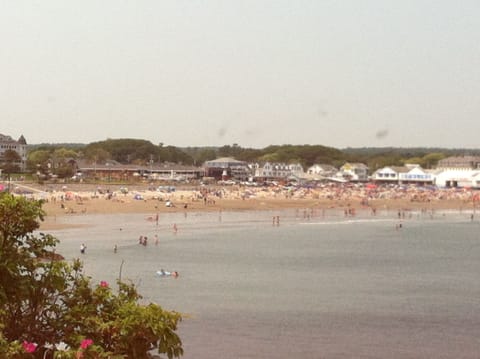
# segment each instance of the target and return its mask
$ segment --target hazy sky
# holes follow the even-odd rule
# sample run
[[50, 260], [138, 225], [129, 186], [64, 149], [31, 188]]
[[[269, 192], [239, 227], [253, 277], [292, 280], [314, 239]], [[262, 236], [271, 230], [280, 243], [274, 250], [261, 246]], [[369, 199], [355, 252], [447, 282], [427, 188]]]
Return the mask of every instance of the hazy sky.
[[63, 142], [87, 143], [112, 138], [135, 138], [177, 146], [232, 145], [260, 148], [272, 144], [318, 144], [340, 148], [351, 146], [409, 146], [480, 147], [480, 1], [414, 0], [170, 0], [88, 0], [76, 1], [54, 0], [0, 0], [0, 133], [17, 138], [23, 133], [28, 143]]

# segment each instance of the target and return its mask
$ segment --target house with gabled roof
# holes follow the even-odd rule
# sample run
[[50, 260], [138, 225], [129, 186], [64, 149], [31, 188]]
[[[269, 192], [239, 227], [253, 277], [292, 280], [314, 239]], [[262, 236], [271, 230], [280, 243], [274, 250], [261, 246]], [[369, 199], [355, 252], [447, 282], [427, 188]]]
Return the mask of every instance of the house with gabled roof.
[[327, 164], [315, 164], [313, 165], [307, 169], [306, 173], [309, 175], [325, 178], [332, 177], [338, 172], [338, 169], [331, 165]]
[[433, 184], [435, 181], [435, 171], [430, 170], [426, 170], [421, 167], [417, 165], [412, 166], [406, 165], [408, 172], [399, 172], [399, 183], [404, 184], [408, 183], [412, 184], [423, 185]]
[[387, 166], [382, 168], [378, 169], [372, 174], [371, 179], [376, 182], [383, 183], [399, 183], [401, 173], [406, 173], [410, 170], [404, 166]]
[[406, 183], [422, 185], [425, 184], [430, 184], [434, 183], [435, 175], [430, 171], [423, 170], [419, 165], [409, 164], [404, 166], [387, 166], [377, 170], [372, 174], [371, 179], [378, 183], [389, 183], [408, 184]]
[[338, 174], [337, 175], [349, 181], [356, 182], [363, 182], [368, 181], [369, 177], [368, 176], [368, 166], [362, 163], [348, 163], [348, 162], [341, 166]]
[[20, 160], [17, 164], [21, 171], [23, 172], [26, 170], [27, 154], [27, 143], [23, 135], [20, 136], [18, 140], [14, 140], [11, 136], [0, 134], [0, 158], [2, 158], [5, 152], [9, 150], [15, 151], [19, 156]]

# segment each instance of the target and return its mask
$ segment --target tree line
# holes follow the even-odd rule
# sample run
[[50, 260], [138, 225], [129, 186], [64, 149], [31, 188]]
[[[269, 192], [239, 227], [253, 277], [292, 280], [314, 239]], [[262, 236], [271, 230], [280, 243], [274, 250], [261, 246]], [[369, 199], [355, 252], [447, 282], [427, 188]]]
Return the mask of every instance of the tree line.
[[[54, 169], [59, 178], [73, 175], [70, 160], [86, 160], [90, 162], [103, 163], [108, 160], [113, 160], [123, 164], [148, 165], [168, 162], [187, 165], [200, 166], [205, 162], [220, 157], [230, 157], [248, 162], [265, 162], [300, 163], [305, 169], [315, 164], [328, 164], [338, 168], [347, 162], [358, 162], [365, 163], [372, 172], [379, 168], [387, 166], [401, 166], [407, 163], [413, 163], [418, 164], [427, 169], [434, 168], [440, 159], [454, 155], [480, 155], [480, 150], [470, 149], [420, 148], [397, 148], [393, 147], [381, 148], [352, 148], [340, 149], [319, 145], [273, 145], [260, 149], [242, 147], [238, 144], [226, 145], [219, 147], [212, 146], [198, 147], [177, 147], [161, 143], [155, 144], [147, 140], [133, 139], [107, 139], [107, 140], [85, 144], [53, 144], [29, 146], [27, 167], [30, 172], [45, 173]], [[14, 163], [16, 157], [10, 154], [8, 158], [5, 154], [2, 159], [3, 166]]]

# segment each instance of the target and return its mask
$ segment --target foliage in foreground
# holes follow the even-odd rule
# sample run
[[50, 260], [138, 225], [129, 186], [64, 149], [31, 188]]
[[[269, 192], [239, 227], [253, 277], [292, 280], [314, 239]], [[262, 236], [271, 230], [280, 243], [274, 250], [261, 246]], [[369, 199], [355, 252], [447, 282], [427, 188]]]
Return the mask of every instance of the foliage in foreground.
[[116, 358], [149, 358], [152, 350], [171, 358], [183, 355], [182, 343], [175, 331], [181, 318], [180, 313], [165, 311], [157, 304], [139, 305], [141, 297], [131, 283], [118, 282], [118, 291], [114, 291], [107, 282], [93, 283], [90, 277], [84, 276], [81, 262], [77, 259], [71, 263], [56, 259], [55, 250], [58, 240], [49, 234], [34, 234], [45, 214], [39, 201], [33, 201], [7, 194], [0, 194], [0, 358], [8, 359], [25, 358]]

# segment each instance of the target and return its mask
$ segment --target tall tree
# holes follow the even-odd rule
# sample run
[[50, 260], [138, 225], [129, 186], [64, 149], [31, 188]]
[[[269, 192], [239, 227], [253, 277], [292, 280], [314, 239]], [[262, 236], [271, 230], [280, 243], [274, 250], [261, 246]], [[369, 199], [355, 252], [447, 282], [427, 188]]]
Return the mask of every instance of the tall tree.
[[1, 166], [4, 172], [9, 174], [11, 173], [20, 172], [20, 167], [19, 163], [21, 162], [21, 158], [19, 154], [15, 151], [10, 149], [7, 149], [3, 154], [3, 155], [0, 160], [1, 160]]

